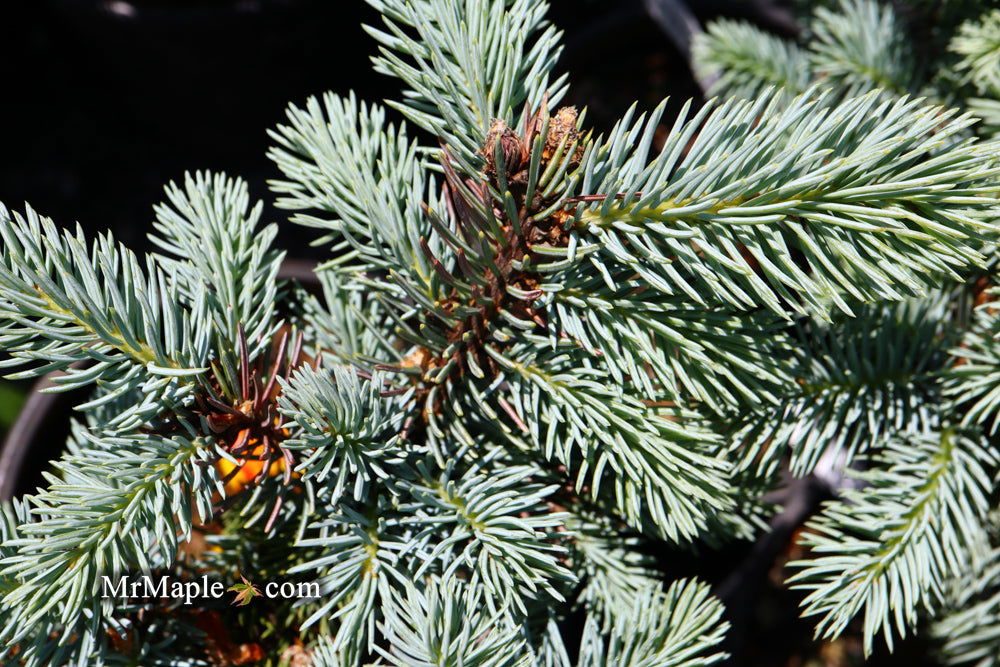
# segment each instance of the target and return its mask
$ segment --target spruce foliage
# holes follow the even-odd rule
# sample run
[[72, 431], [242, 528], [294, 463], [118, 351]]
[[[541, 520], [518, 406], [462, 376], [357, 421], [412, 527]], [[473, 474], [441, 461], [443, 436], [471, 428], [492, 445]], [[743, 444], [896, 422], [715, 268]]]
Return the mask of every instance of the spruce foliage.
[[724, 661], [725, 611], [706, 583], [660, 571], [650, 552], [702, 548], [759, 535], [768, 511], [758, 498], [788, 470], [801, 477], [831, 464], [846, 473], [843, 488], [809, 524], [789, 585], [804, 592], [803, 612], [829, 638], [858, 623], [866, 650], [925, 630], [947, 661], [997, 662], [996, 527], [1000, 387], [999, 306], [991, 300], [1000, 209], [1000, 147], [970, 109], [1000, 105], [995, 13], [970, 18], [953, 36], [961, 80], [940, 78], [907, 47], [905, 24], [887, 4], [850, 0], [814, 12], [808, 40], [796, 45], [734, 21], [712, 24], [693, 47], [697, 67], [718, 76], [716, 98], [665, 119], [666, 105], [628, 109], [605, 136], [589, 131], [583, 111], [559, 104], [568, 82], [557, 70], [560, 34], [545, 18], [547, 3], [530, 0], [370, 0], [383, 22], [367, 29], [380, 46], [374, 70], [400, 79], [402, 95], [385, 106], [331, 93], [288, 108], [287, 121], [272, 131], [276, 204], [331, 249], [315, 295], [277, 278], [282, 255], [242, 181], [219, 174], [189, 174], [155, 209], [154, 253], [141, 261], [107, 235], [89, 240], [36, 214], [0, 211], [0, 342], [18, 378], [60, 369], [57, 390], [91, 387], [67, 447], [39, 490], [5, 508], [0, 528], [0, 631], [5, 659], [19, 664], [197, 664], [224, 659], [225, 647], [206, 636], [193, 645], [172, 640], [211, 626], [219, 612], [157, 601], [102, 597], [102, 577], [165, 573], [184, 579], [205, 573], [233, 585], [250, 566], [263, 576], [318, 585], [319, 596], [249, 605], [239, 618], [274, 651], [306, 650], [317, 665], [709, 665]]

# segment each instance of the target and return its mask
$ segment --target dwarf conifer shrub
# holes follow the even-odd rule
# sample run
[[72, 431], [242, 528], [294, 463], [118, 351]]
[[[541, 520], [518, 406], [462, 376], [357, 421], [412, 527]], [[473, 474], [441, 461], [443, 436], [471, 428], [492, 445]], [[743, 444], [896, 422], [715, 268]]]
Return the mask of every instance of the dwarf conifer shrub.
[[[595, 137], [580, 110], [560, 104], [568, 83], [555, 72], [560, 35], [538, 0], [370, 0], [384, 20], [368, 32], [381, 45], [374, 69], [399, 79], [404, 93], [388, 107], [330, 94], [290, 108], [287, 122], [272, 131], [276, 204], [330, 247], [319, 296], [277, 277], [282, 256], [241, 180], [197, 173], [167, 187], [151, 238], [158, 251], [140, 259], [106, 235], [90, 240], [35, 213], [0, 210], [0, 341], [17, 378], [58, 371], [57, 390], [90, 389], [64, 453], [39, 491], [7, 505], [0, 527], [0, 634], [14, 664], [231, 664], [258, 658], [272, 664], [307, 658], [315, 665], [706, 665], [724, 660], [725, 612], [706, 584], [662, 571], [650, 555], [759, 536], [774, 509], [760, 500], [786, 469], [799, 476], [845, 470], [843, 490], [811, 524], [790, 584], [804, 591], [804, 611], [829, 638], [860, 622], [866, 648], [924, 630], [949, 661], [995, 661], [1000, 640], [995, 431], [1000, 411], [1000, 306], [989, 297], [996, 264], [1000, 147], [962, 106], [999, 104], [994, 13], [962, 25], [951, 42], [961, 77], [935, 78], [909, 61], [899, 21], [888, 7], [858, 0], [818, 12], [809, 47], [785, 43], [742, 24], [716, 23], [695, 44], [698, 66], [723, 72], [716, 85], [725, 96], [665, 119], [664, 107], [627, 110], [609, 133]], [[222, 581], [246, 606], [106, 594], [106, 582], [123, 576]], [[267, 581], [316, 585], [318, 595], [281, 600], [257, 590]], [[908, 95], [937, 84], [928, 98]]]

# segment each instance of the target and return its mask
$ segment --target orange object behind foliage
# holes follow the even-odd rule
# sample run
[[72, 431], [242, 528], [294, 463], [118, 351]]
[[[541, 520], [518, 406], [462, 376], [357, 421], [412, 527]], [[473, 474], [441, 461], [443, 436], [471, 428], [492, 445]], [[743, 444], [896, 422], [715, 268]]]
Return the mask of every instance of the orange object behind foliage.
[[[236, 472], [233, 472], [238, 466], [225, 458], [220, 458], [216, 464], [216, 468], [223, 479], [228, 479], [225, 484], [226, 496], [235, 495], [254, 482], [260, 474], [264, 464], [260, 459], [263, 454], [263, 444], [259, 444], [251, 450], [250, 454]], [[271, 478], [284, 473], [285, 463], [283, 457], [272, 461], [268, 473]]]

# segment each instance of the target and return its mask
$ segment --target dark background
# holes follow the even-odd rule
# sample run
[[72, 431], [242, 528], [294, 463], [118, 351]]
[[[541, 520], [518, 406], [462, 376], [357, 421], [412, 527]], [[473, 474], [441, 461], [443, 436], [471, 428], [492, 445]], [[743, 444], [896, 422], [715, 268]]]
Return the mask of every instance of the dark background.
[[[220, 170], [247, 178], [254, 198], [267, 198], [266, 180], [279, 175], [266, 157], [267, 129], [282, 121], [286, 105], [329, 90], [344, 93], [351, 89], [370, 101], [397, 96], [396, 80], [372, 73], [368, 60], [375, 47], [360, 25], [379, 21], [377, 15], [361, 0], [163, 1], [35, 0], [6, 4], [0, 12], [0, 149], [0, 201], [17, 210], [26, 202], [64, 226], [79, 221], [88, 232], [110, 228], [128, 245], [140, 251], [164, 183], [194, 169]], [[639, 2], [555, 1], [551, 18], [567, 32], [564, 65], [575, 83], [572, 102], [589, 107], [589, 117], [599, 128], [607, 127], [636, 98], [652, 106], [668, 93], [679, 101], [698, 94], [685, 61], [645, 15]], [[308, 233], [284, 224], [282, 244], [294, 256], [309, 255]], [[281, 214], [269, 208], [267, 218], [275, 220]]]

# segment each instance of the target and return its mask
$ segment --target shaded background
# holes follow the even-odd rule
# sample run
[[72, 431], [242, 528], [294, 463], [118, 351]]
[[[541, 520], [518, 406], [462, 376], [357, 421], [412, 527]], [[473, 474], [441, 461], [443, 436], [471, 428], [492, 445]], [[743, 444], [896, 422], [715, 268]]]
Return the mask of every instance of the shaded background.
[[[264, 155], [268, 145], [266, 130], [283, 120], [285, 105], [328, 90], [346, 92], [351, 89], [371, 101], [397, 95], [396, 80], [372, 73], [368, 61], [375, 48], [360, 24], [377, 22], [378, 16], [361, 0], [148, 1], [36, 0], [0, 10], [4, 36], [0, 42], [0, 78], [2, 82], [0, 138], [0, 201], [19, 209], [25, 201], [63, 225], [78, 221], [90, 232], [111, 227], [120, 240], [141, 251], [154, 204], [166, 182], [194, 169], [224, 170], [249, 180], [252, 197], [267, 197], [265, 180], [278, 174]], [[591, 121], [603, 129], [635, 99], [655, 104], [666, 93], [679, 100], [699, 94], [684, 61], [644, 13], [640, 2], [576, 2], [556, 0], [551, 19], [566, 31], [567, 49], [563, 64], [574, 80], [573, 103], [589, 107]], [[284, 225], [284, 245], [295, 255], [307, 254], [306, 238]]]
[[[302, 103], [309, 95], [354, 90], [363, 98], [377, 100], [398, 95], [397, 81], [372, 73], [368, 61], [375, 48], [360, 26], [378, 19], [362, 0], [180, 0], [168, 1], [28, 0], [0, 8], [0, 150], [0, 201], [20, 211], [25, 201], [63, 226], [79, 222], [90, 235], [108, 229], [137, 252], [146, 249], [146, 235], [164, 184], [195, 168], [224, 171], [247, 179], [252, 197], [268, 199], [266, 181], [279, 175], [265, 155], [269, 142], [265, 131], [282, 121], [288, 102]], [[668, 94], [673, 100], [668, 120], [684, 100], [700, 95], [684, 58], [646, 14], [641, 0], [554, 0], [550, 19], [566, 32], [561, 70], [568, 71], [573, 85], [567, 102], [588, 108], [588, 124], [606, 131], [633, 100], [651, 108]], [[787, 545], [780, 558], [755, 575], [763, 592], [748, 603], [749, 626], [742, 628], [738, 664], [760, 667], [831, 667], [859, 664], [857, 636], [824, 645], [811, 640], [811, 625], [796, 618], [798, 596], [781, 587], [782, 567], [795, 548]], [[677, 576], [696, 574], [718, 585], [746, 558], [751, 546], [744, 544], [722, 552], [666, 563]], [[763, 20], [753, 2], [691, 1], [702, 23], [720, 13]], [[295, 257], [322, 258], [322, 251], [308, 246], [311, 230], [281, 224], [278, 245]], [[29, 383], [0, 382], [0, 437], [16, 415]], [[877, 657], [871, 664], [922, 665], [923, 648], [906, 646], [895, 658]], [[57, 449], [64, 440], [66, 416], [52, 414], [48, 443]], [[280, 221], [283, 214], [267, 204], [264, 220]], [[38, 470], [21, 487], [33, 488]], [[36, 454], [35, 469], [46, 458]]]

